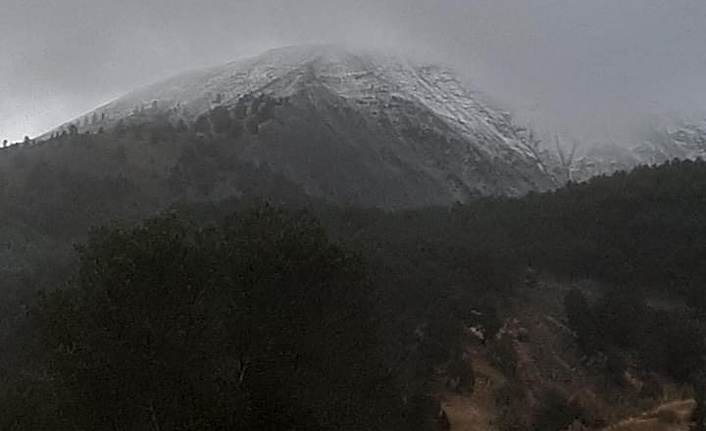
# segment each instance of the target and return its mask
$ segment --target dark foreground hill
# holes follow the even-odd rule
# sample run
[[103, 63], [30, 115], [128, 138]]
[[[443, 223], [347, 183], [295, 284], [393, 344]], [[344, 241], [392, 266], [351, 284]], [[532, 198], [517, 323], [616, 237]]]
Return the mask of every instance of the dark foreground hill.
[[[309, 200], [304, 190], [261, 166], [231, 164], [231, 141], [217, 134], [185, 134], [153, 124], [101, 134], [64, 136], [35, 147], [18, 147], [3, 151], [3, 199], [2, 319], [0, 328], [2, 429], [234, 429], [438, 429], [448, 423], [439, 407], [468, 406], [489, 418], [491, 430], [564, 429], [576, 422], [596, 429], [662, 401], [690, 393], [703, 403], [704, 306], [706, 223], [706, 163], [676, 162], [595, 179], [552, 192], [517, 198], [487, 198], [461, 205], [397, 212], [339, 207]], [[245, 199], [259, 195], [271, 200], [270, 206], [248, 204], [223, 192], [219, 184], [230, 184]], [[95, 231], [86, 239], [87, 227], [116, 218], [124, 221]], [[144, 222], [138, 221], [171, 204], [172, 212]], [[70, 248], [74, 240], [85, 244], [77, 255]], [[30, 291], [48, 289], [39, 299]]]

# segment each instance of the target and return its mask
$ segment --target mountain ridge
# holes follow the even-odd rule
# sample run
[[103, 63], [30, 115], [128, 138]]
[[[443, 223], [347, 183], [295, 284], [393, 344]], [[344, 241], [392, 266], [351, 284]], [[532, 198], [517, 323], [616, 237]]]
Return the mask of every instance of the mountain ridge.
[[[319, 195], [340, 195], [345, 203], [396, 208], [464, 202], [478, 195], [517, 195], [554, 188], [556, 182], [528, 141], [529, 131], [514, 124], [509, 114], [495, 109], [483, 101], [448, 68], [408, 60], [392, 55], [359, 51], [327, 45], [271, 49], [256, 57], [238, 60], [216, 67], [177, 76], [132, 92], [88, 114], [72, 124], [79, 133], [96, 132], [128, 122], [133, 124], [147, 121], [145, 114], [166, 117], [172, 124], [182, 120], [191, 123], [217, 109], [226, 109], [232, 118], [238, 108], [248, 115], [262, 109], [261, 103], [269, 103], [267, 116], [243, 138], [243, 155], [256, 163], [263, 162]], [[321, 167], [348, 174], [344, 182], [334, 172], [322, 179], [312, 178], [312, 172]], [[377, 199], [367, 198], [365, 194], [377, 194], [377, 188], [388, 191]], [[308, 147], [303, 158], [294, 153]], [[318, 142], [314, 148], [304, 141]], [[326, 160], [319, 160], [324, 153], [329, 155]]]

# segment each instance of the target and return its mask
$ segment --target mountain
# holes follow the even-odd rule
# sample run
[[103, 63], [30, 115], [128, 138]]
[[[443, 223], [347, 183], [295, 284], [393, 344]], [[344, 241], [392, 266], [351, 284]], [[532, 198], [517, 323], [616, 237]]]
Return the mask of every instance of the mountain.
[[[513, 124], [510, 116], [482, 101], [480, 96], [444, 67], [419, 63], [384, 54], [371, 53], [329, 46], [303, 46], [271, 50], [257, 57], [228, 63], [222, 66], [181, 75], [135, 91], [52, 132], [56, 133], [72, 124], [81, 132], [92, 132], [166, 116], [173, 124], [180, 120], [191, 124], [217, 110], [230, 119], [243, 120], [245, 133], [237, 133], [240, 158], [256, 165], [265, 164], [273, 171], [302, 186], [308, 194], [347, 204], [358, 204], [393, 209], [462, 202], [481, 195], [518, 195], [552, 188], [556, 184], [531, 147], [526, 130]], [[211, 127], [201, 131], [211, 133], [218, 131]]]
[[627, 171], [639, 165], [658, 165], [675, 159], [684, 160], [706, 159], [706, 120], [698, 121], [679, 119], [665, 119], [649, 125], [636, 132], [629, 143], [616, 144], [612, 143], [593, 146], [587, 150], [585, 155], [577, 159], [572, 167], [573, 178], [579, 180], [586, 180], [594, 176], [609, 174], [620, 170]]
[[669, 122], [659, 126], [648, 129], [642, 137], [641, 143], [632, 150], [642, 161], [651, 164], [659, 164], [675, 158], [692, 160], [706, 157], [706, 120], [700, 122], [686, 121], [682, 120]]

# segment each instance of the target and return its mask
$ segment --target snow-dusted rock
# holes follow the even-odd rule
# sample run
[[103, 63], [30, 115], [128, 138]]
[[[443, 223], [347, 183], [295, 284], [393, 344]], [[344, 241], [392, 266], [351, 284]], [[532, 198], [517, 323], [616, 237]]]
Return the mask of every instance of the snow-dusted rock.
[[548, 189], [555, 185], [542, 163], [523, 137], [523, 130], [512, 124], [510, 116], [488, 105], [448, 69], [434, 65], [422, 64], [393, 56], [327, 46], [303, 46], [272, 50], [254, 58], [240, 60], [218, 67], [181, 75], [135, 91], [88, 114], [88, 118], [101, 120], [87, 123], [87, 130], [113, 126], [118, 120], [128, 118], [141, 108], [159, 106], [191, 121], [215, 106], [233, 107], [243, 98], [263, 95], [289, 102], [276, 108], [275, 119], [263, 127], [257, 137], [246, 136], [242, 156], [270, 166], [301, 184], [311, 193], [344, 202], [393, 208], [452, 203], [480, 195], [520, 195], [531, 191]]

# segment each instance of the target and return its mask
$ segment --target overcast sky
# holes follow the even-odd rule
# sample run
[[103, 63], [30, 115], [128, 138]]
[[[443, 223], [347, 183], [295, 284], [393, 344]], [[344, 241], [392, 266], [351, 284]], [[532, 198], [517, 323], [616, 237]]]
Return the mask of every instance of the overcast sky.
[[26, 134], [33, 136], [140, 86], [181, 71], [226, 62], [239, 57], [256, 54], [268, 48], [303, 43], [342, 43], [366, 45], [439, 60], [452, 65], [481, 88], [513, 107], [527, 120], [581, 134], [616, 129], [647, 113], [674, 112], [704, 116], [706, 107], [706, 0], [209, 0], [0, 0], [0, 138], [19, 139]]

